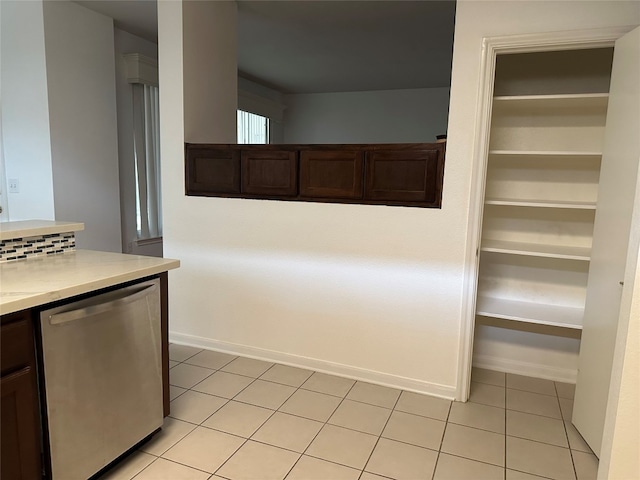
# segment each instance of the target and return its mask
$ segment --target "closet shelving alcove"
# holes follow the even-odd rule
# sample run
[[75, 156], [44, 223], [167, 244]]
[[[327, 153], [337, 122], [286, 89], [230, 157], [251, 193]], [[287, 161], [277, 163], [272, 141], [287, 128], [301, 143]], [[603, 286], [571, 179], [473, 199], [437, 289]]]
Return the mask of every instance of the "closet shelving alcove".
[[612, 49], [598, 49], [498, 55], [496, 64], [485, 191], [476, 312], [479, 323], [502, 320], [501, 325], [526, 331], [530, 324], [550, 326], [553, 334], [578, 337], [584, 311], [607, 108]]

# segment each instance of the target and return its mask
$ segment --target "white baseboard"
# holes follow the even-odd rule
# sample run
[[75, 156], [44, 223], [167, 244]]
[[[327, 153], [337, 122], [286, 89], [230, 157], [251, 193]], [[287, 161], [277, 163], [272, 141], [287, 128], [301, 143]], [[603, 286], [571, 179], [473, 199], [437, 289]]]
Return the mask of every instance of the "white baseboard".
[[577, 370], [530, 363], [516, 360], [484, 355], [474, 355], [473, 360], [473, 366], [496, 371], [516, 374], [575, 384], [577, 379]]
[[328, 361], [244, 345], [227, 342], [176, 332], [169, 332], [170, 343], [185, 345], [272, 362], [278, 363], [376, 384], [452, 400], [457, 396], [455, 387], [427, 382]]

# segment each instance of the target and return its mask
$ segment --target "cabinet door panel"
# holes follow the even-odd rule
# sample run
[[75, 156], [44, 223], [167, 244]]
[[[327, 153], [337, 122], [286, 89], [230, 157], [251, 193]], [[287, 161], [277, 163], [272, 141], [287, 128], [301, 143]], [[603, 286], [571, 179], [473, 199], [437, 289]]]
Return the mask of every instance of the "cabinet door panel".
[[288, 151], [242, 151], [242, 193], [255, 195], [278, 196], [295, 196], [297, 192], [297, 169], [296, 152]]
[[366, 162], [366, 176], [365, 199], [375, 200], [425, 202], [435, 202], [437, 195], [437, 186], [438, 150], [401, 151], [395, 151], [368, 151]]
[[316, 151], [300, 151], [300, 196], [311, 198], [331, 198], [358, 199], [363, 197], [363, 151]]
[[37, 399], [35, 381], [35, 374], [30, 366], [4, 377], [0, 380], [1, 400], [0, 410], [1, 414], [1, 478], [29, 480], [41, 478], [41, 468], [40, 445], [38, 433]]
[[1, 345], [0, 353], [1, 357], [1, 366], [2, 374], [9, 372], [16, 368], [30, 363], [33, 346], [33, 336], [30, 327], [28, 317], [18, 321], [3, 325], [1, 329], [0, 341]]
[[188, 195], [200, 193], [223, 193], [236, 194], [240, 193], [240, 152], [228, 149], [188, 149], [186, 157], [187, 162], [186, 181], [186, 190]]

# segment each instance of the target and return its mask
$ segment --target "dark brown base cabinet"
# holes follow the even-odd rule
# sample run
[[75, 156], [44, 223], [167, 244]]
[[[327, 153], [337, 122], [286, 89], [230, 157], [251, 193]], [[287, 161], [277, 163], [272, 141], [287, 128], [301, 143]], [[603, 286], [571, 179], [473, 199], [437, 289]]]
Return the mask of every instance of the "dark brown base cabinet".
[[0, 381], [1, 403], [1, 422], [0, 426], [1, 436], [0, 448], [1, 452], [1, 479], [29, 480], [42, 478], [42, 470], [40, 432], [40, 422], [32, 312], [27, 310], [1, 317], [0, 335], [1, 349], [1, 374]]
[[378, 204], [398, 206], [441, 208], [445, 149], [445, 143], [422, 143], [416, 144], [324, 145], [240, 145], [218, 144], [185, 144], [185, 178], [187, 195], [337, 203]]
[[[44, 465], [48, 464], [48, 442], [43, 433], [46, 429], [40, 412], [45, 410], [39, 400], [45, 396], [39, 395], [38, 386], [43, 389], [43, 382], [39, 382], [36, 365], [37, 322], [39, 311], [56, 304], [49, 304], [44, 306], [0, 316], [1, 368], [0, 388], [1, 396], [1, 422], [0, 427], [1, 437], [0, 448], [1, 452], [0, 475], [1, 480], [28, 480], [50, 478]], [[168, 305], [167, 272], [159, 274], [161, 294], [161, 319], [164, 416], [169, 415]], [[57, 304], [75, 301], [71, 298]], [[104, 291], [91, 292], [92, 296]], [[141, 279], [130, 283], [136, 283], [146, 279]]]

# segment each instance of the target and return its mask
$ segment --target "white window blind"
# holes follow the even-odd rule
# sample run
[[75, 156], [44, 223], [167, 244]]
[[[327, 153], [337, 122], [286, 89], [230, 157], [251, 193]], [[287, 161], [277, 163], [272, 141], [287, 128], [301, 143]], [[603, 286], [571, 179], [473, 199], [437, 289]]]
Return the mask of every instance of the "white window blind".
[[132, 84], [133, 92], [135, 166], [136, 184], [136, 226], [138, 239], [148, 239], [162, 236], [162, 217], [160, 197], [160, 143], [159, 120], [159, 92], [157, 86], [136, 83]]
[[269, 118], [240, 110], [237, 110], [237, 128], [238, 132], [237, 137], [237, 143], [242, 144], [269, 144]]

